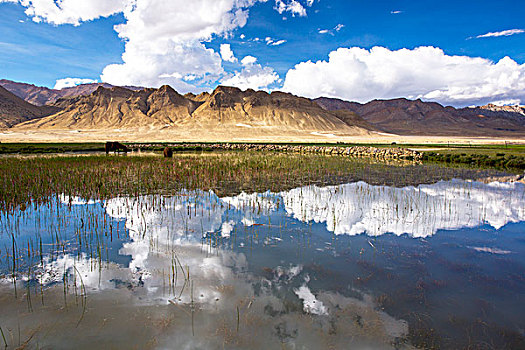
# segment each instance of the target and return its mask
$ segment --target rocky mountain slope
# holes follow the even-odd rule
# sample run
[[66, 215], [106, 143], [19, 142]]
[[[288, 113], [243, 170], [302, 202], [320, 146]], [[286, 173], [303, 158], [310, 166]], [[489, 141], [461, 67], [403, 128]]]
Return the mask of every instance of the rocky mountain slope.
[[188, 94], [184, 97], [167, 85], [157, 89], [145, 89], [138, 91], [117, 87], [109, 88], [99, 87], [90, 95], [57, 100], [54, 106], [61, 109], [58, 113], [39, 119], [33, 120], [17, 125], [18, 129], [153, 129], [179, 128], [207, 130], [220, 129], [243, 128], [248, 132], [259, 132], [264, 130], [338, 133], [343, 134], [365, 134], [369, 132], [363, 127], [369, 124], [356, 116], [351, 116], [357, 123], [349, 125], [336, 116], [341, 112], [328, 112], [311, 100], [280, 92], [267, 93], [262, 91], [249, 90], [245, 91], [235, 88], [219, 86], [210, 94], [205, 93], [198, 96]]
[[49, 106], [40, 107], [30, 104], [2, 87], [0, 87], [0, 127], [3, 128], [9, 127], [22, 122], [52, 114], [58, 111], [58, 108]]
[[[102, 83], [84, 84], [72, 87], [65, 88], [58, 90], [45, 87], [37, 86], [30, 84], [16, 82], [4, 79], [0, 79], [0, 86], [8, 90], [17, 96], [34, 105], [41, 106], [54, 103], [58, 100], [62, 98], [74, 97], [84, 95], [88, 95], [94, 92], [99, 87], [111, 88], [113, 85]], [[128, 89], [137, 90], [143, 89], [140, 87], [127, 87]]]
[[274, 127], [280, 127], [292, 130], [303, 130], [323, 132], [361, 133], [360, 127], [346, 124], [333, 113], [324, 110], [311, 100], [286, 93], [276, 92], [269, 93], [262, 91], [255, 91], [250, 89], [243, 91], [237, 88], [219, 86], [209, 96], [201, 95], [195, 101], [203, 100], [202, 104], [192, 113], [195, 119], [204, 125], [210, 123], [241, 125], [247, 128]]
[[518, 113], [507, 111], [496, 111], [484, 108], [470, 108], [456, 109], [452, 107], [445, 107], [437, 103], [418, 100], [413, 101], [401, 98], [389, 100], [376, 100], [363, 104], [330, 98], [319, 98], [314, 100], [323, 108], [330, 111], [343, 110], [354, 113], [378, 129], [386, 133], [405, 135], [438, 135], [461, 136], [525, 136], [525, 116]]
[[[220, 86], [210, 93], [181, 95], [169, 86], [158, 88], [116, 87], [105, 84], [88, 84], [57, 90], [0, 79], [0, 84], [12, 92], [3, 89], [1, 96], [0, 126], [27, 130], [101, 130], [128, 129], [210, 131], [218, 134], [234, 130], [240, 134], [270, 134], [277, 135], [281, 132], [297, 132], [330, 137], [334, 135], [367, 135], [371, 132], [403, 135], [444, 136], [511, 137], [525, 137], [525, 108], [517, 106], [508, 107], [488, 106], [458, 109], [443, 106], [437, 103], [403, 99], [376, 100], [363, 104], [330, 98], [307, 99], [286, 93], [248, 90]], [[49, 105], [39, 107], [27, 102]], [[13, 95], [21, 96], [25, 101]]]

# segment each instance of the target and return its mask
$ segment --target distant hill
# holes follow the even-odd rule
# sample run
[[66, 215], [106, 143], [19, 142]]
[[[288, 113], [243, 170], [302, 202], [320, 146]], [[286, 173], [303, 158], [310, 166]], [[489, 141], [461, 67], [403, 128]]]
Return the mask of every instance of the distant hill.
[[[37, 86], [31, 84], [15, 82], [13, 81], [2, 79], [0, 81], [0, 85], [14, 94], [28, 102], [38, 106], [42, 106], [47, 104], [51, 104], [62, 98], [74, 97], [84, 95], [88, 95], [95, 91], [99, 87], [111, 88], [113, 85], [101, 83], [84, 84], [72, 87], [65, 88], [58, 90], [45, 87]], [[128, 89], [137, 90], [143, 89], [140, 87], [128, 87]]]
[[388, 100], [376, 100], [363, 104], [331, 98], [322, 97], [314, 100], [323, 108], [330, 111], [345, 110], [356, 114], [376, 128], [384, 132], [402, 135], [433, 135], [466, 136], [521, 136], [525, 135], [525, 116], [513, 110], [482, 107], [457, 109], [453, 107], [446, 107], [434, 102], [424, 102], [420, 100], [408, 100], [403, 98]]
[[100, 86], [90, 95], [59, 99], [53, 105], [61, 110], [53, 115], [19, 124], [16, 128], [31, 129], [156, 129], [177, 128], [208, 130], [222, 129], [227, 131], [233, 128], [243, 128], [248, 132], [263, 132], [267, 130], [336, 133], [350, 135], [362, 135], [368, 132], [365, 127], [367, 123], [358, 117], [352, 116], [356, 124], [348, 124], [338, 117], [339, 112], [326, 111], [313, 101], [286, 93], [276, 92], [270, 93], [252, 90], [242, 91], [237, 88], [219, 86], [210, 94], [204, 93], [197, 96], [190, 94], [183, 96], [167, 85], [155, 90], [150, 88], [136, 91], [118, 87], [106, 88]]
[[0, 127], [4, 128], [13, 126], [19, 123], [55, 113], [59, 110], [58, 108], [49, 106], [41, 107], [33, 105], [25, 101], [2, 87], [0, 87]]

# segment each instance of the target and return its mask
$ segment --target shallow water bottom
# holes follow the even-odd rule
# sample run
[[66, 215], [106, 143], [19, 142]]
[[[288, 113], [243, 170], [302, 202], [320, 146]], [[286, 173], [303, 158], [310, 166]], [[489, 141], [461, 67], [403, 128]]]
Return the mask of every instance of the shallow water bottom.
[[111, 348], [145, 349], [149, 348], [190, 349], [216, 349], [225, 347], [232, 349], [304, 348], [311, 349], [342, 348], [369, 349], [411, 349], [404, 339], [409, 328], [405, 322], [396, 320], [385, 313], [376, 309], [370, 302], [352, 298], [346, 298], [334, 293], [324, 293], [317, 296], [318, 300], [333, 311], [330, 315], [314, 316], [303, 312], [301, 303], [289, 304], [274, 296], [258, 296], [242, 293], [233, 286], [220, 286], [224, 289], [230, 289], [230, 293], [214, 306], [196, 302], [192, 305], [165, 303], [154, 304], [150, 301], [142, 301], [128, 289], [107, 291], [91, 295], [84, 306], [82, 298], [68, 294], [65, 300], [62, 289], [58, 286], [45, 291], [44, 303], [34, 294], [29, 313], [27, 295], [21, 295], [14, 304], [12, 296], [6, 297], [5, 293], [0, 300], [2, 311], [2, 329], [10, 346], [17, 347], [31, 344], [31, 348], [69, 349], [74, 345], [77, 349]]

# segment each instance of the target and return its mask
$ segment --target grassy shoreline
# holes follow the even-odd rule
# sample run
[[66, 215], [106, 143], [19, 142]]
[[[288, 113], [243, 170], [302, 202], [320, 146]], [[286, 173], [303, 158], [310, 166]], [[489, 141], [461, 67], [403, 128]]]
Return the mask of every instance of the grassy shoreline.
[[[423, 154], [423, 161], [427, 162], [449, 164], [456, 164], [477, 167], [483, 167], [520, 172], [525, 170], [525, 144], [511, 144], [499, 145], [489, 144], [485, 145], [457, 144], [452, 145], [442, 144], [396, 144], [328, 143], [324, 144], [314, 143], [260, 143], [270, 145], [281, 145], [343, 147], [366, 146], [381, 148], [401, 148], [419, 151]], [[104, 152], [104, 143], [0, 143], [0, 154], [39, 154]], [[222, 144], [216, 143], [176, 142], [172, 143], [158, 142], [150, 143], [131, 143], [131, 145], [138, 146], [144, 151], [161, 152], [166, 145], [172, 147], [175, 152], [202, 151], [212, 151], [200, 145]], [[244, 144], [240, 142], [233, 142], [230, 144]], [[190, 147], [182, 147], [184, 145]]]

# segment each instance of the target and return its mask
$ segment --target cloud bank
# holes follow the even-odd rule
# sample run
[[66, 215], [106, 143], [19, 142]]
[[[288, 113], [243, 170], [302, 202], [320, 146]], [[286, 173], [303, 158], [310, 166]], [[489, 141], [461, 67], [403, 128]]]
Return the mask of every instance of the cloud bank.
[[476, 57], [446, 55], [440, 48], [430, 47], [419, 47], [412, 50], [402, 49], [393, 51], [383, 47], [375, 47], [369, 50], [356, 47], [339, 49], [331, 52], [327, 61], [322, 60], [315, 62], [309, 61], [300, 63], [288, 71], [282, 90], [313, 98], [321, 96], [333, 97], [362, 102], [367, 102], [374, 99], [385, 99], [403, 97], [414, 99], [419, 98], [457, 106], [464, 106], [504, 100], [525, 101], [525, 64], [520, 65], [509, 57], [505, 57], [497, 62], [482, 58]]
[[213, 84], [225, 75], [220, 53], [206, 47], [204, 43], [218, 36], [228, 37], [232, 31], [245, 25], [248, 17], [248, 9], [259, 1], [264, 2], [268, 0], [194, 0], [190, 2], [182, 0], [117, 0], [113, 1], [99, 0], [63, 0], [58, 2], [53, 0], [18, 0], [20, 4], [26, 8], [26, 14], [36, 22], [45, 22], [57, 25], [64, 24], [79, 25], [83, 22], [120, 13], [124, 14], [125, 22], [114, 27], [120, 38], [125, 41], [125, 51], [122, 55], [122, 63], [108, 65], [102, 72], [101, 80], [116, 85], [137, 85], [158, 87], [167, 83], [182, 92], [191, 91]]
[[[176, 0], [168, 2], [160, 0], [137, 0], [136, 6], [123, 12], [127, 22], [114, 28], [126, 42], [125, 51], [122, 57], [123, 63], [106, 66], [102, 74], [102, 80], [114, 84], [158, 86], [168, 84], [183, 92], [194, 90], [196, 86], [204, 86], [218, 80], [224, 73], [221, 56], [212, 49], [206, 48], [203, 42], [211, 40], [215, 36], [227, 36], [232, 30], [245, 26], [248, 16], [247, 8], [253, 5], [257, 0], [196, 0], [189, 2], [182, 0]], [[192, 76], [191, 82], [182, 77]]]
[[36, 23], [45, 22], [57, 25], [66, 24], [71, 24], [78, 26], [82, 22], [94, 20], [101, 17], [107, 17], [122, 12], [127, 7], [132, 6], [133, 1], [129, 0], [62, 0], [58, 1], [52, 0], [0, 0], [0, 2], [8, 2], [19, 3], [26, 8], [25, 13]]

